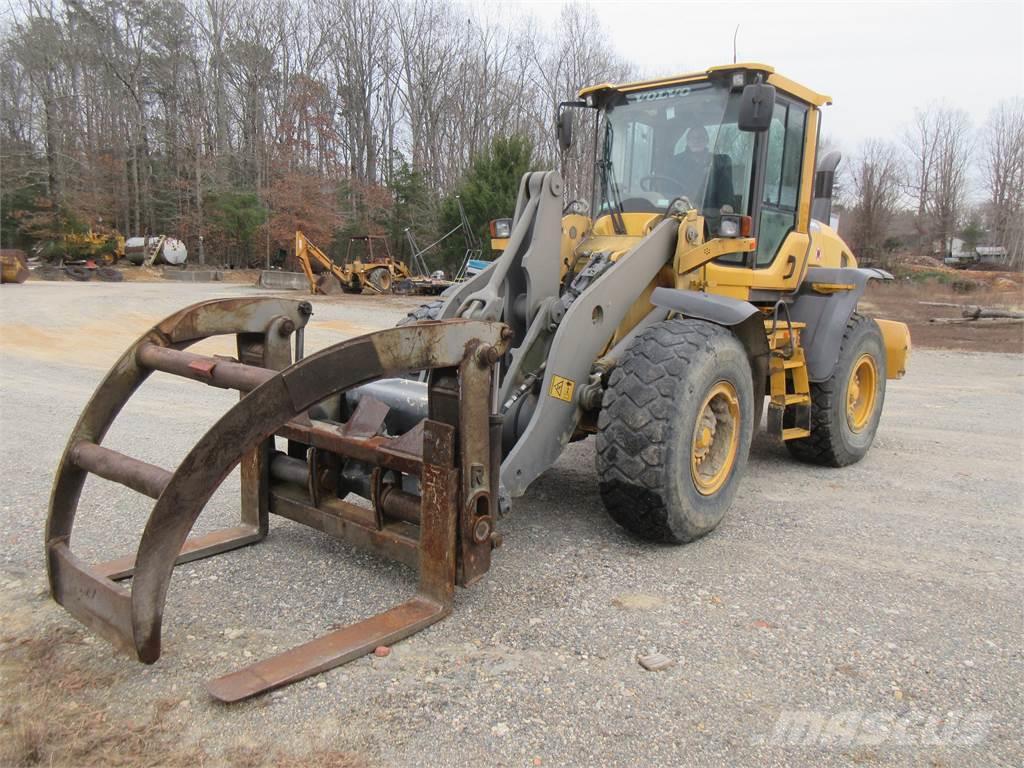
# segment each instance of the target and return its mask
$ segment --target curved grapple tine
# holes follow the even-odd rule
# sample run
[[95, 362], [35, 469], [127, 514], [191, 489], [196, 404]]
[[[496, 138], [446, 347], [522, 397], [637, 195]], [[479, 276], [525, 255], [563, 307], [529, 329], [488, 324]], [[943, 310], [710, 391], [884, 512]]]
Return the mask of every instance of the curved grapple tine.
[[[290, 335], [303, 328], [310, 313], [309, 304], [267, 298], [198, 303], [151, 329], [119, 360], [92, 397], [70, 438], [55, 479], [46, 534], [47, 558], [52, 595], [78, 619], [148, 664], [160, 658], [163, 606], [174, 565], [258, 541], [266, 534], [268, 513], [280, 514], [420, 566], [418, 597], [393, 609], [214, 682], [209, 690], [222, 701], [236, 700], [334, 666], [425, 627], [449, 613], [454, 585], [474, 582], [489, 566], [498, 466], [490, 443], [498, 428], [491, 414], [491, 366], [505, 347], [505, 329], [500, 324], [458, 320], [400, 327], [344, 341], [290, 365]], [[172, 474], [99, 445], [115, 416], [152, 369], [242, 391], [244, 396], [198, 442]], [[157, 498], [135, 557], [91, 567], [74, 556], [70, 546], [75, 511], [87, 471]], [[420, 370], [432, 371], [427, 387], [428, 417], [407, 434], [394, 437], [378, 434], [385, 412], [365, 396], [349, 426], [309, 419], [310, 407], [370, 381]], [[382, 467], [372, 474], [372, 514], [337, 497], [321, 498], [318, 450], [337, 463], [350, 458]], [[242, 464], [243, 515], [239, 526], [190, 540], [187, 536], [212, 494], [237, 465]], [[183, 348], [214, 333], [237, 333], [240, 363], [185, 353]], [[275, 433], [309, 447], [310, 463], [272, 454]], [[419, 495], [409, 493], [401, 483], [402, 476], [418, 477]], [[286, 480], [298, 472], [309, 477], [306, 492]], [[275, 461], [286, 463], [284, 482], [276, 482], [271, 468]], [[135, 577], [130, 591], [114, 582], [128, 574]]]

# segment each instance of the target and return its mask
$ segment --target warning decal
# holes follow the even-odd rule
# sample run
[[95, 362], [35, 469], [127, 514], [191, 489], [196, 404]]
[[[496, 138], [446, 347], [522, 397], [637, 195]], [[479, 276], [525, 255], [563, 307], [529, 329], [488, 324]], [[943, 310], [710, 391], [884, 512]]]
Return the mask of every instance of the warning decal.
[[549, 396], [571, 403], [575, 387], [575, 382], [569, 379], [555, 375], [552, 379], [549, 391]]

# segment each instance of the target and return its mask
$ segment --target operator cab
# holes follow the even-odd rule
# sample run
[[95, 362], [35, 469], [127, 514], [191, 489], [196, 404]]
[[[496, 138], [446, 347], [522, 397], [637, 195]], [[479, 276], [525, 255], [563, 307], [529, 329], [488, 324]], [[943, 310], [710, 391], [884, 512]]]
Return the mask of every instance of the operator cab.
[[[722, 216], [742, 222], [742, 234], [756, 239], [756, 248], [750, 252], [724, 253], [703, 274], [716, 273], [717, 284], [741, 283], [748, 288], [760, 281], [726, 271], [729, 267], [762, 270], [778, 265], [778, 275], [763, 279], [772, 285], [796, 277], [788, 262], [806, 260], [811, 232], [810, 212], [820, 108], [832, 100], [776, 74], [771, 67], [758, 64], [734, 64], [673, 78], [622, 85], [602, 84], [579, 92], [583, 101], [566, 103], [567, 107], [588, 107], [595, 110], [594, 166], [591, 214], [595, 233], [642, 235], [635, 226], [674, 210], [694, 210], [704, 219], [706, 239], [741, 235], [724, 232]], [[762, 100], [758, 127], [751, 127], [750, 114], [752, 89], [770, 97]]]

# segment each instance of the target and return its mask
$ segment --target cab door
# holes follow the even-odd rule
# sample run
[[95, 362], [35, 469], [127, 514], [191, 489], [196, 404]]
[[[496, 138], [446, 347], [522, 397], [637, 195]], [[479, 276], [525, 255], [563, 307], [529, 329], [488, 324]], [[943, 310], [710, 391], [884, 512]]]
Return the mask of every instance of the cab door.
[[797, 286], [806, 262], [809, 242], [809, 207], [817, 129], [817, 110], [780, 93], [777, 97], [770, 129], [758, 137], [757, 166], [752, 211], [757, 249], [743, 260], [743, 264], [734, 266], [727, 263], [711, 263], [705, 269], [706, 290], [750, 299], [750, 292], [760, 290], [791, 290]]

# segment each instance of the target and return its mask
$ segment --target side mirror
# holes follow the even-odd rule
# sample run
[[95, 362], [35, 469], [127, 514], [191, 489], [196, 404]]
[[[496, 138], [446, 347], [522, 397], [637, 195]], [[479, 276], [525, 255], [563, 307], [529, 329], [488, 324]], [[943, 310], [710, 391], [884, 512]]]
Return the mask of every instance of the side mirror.
[[776, 93], [775, 87], [767, 84], [747, 84], [743, 89], [741, 97], [738, 119], [738, 127], [740, 131], [757, 132], [766, 131], [770, 127], [774, 108]]
[[574, 116], [572, 112], [568, 110], [561, 110], [558, 116], [557, 123], [557, 136], [560, 149], [564, 154], [571, 147], [573, 138]]

